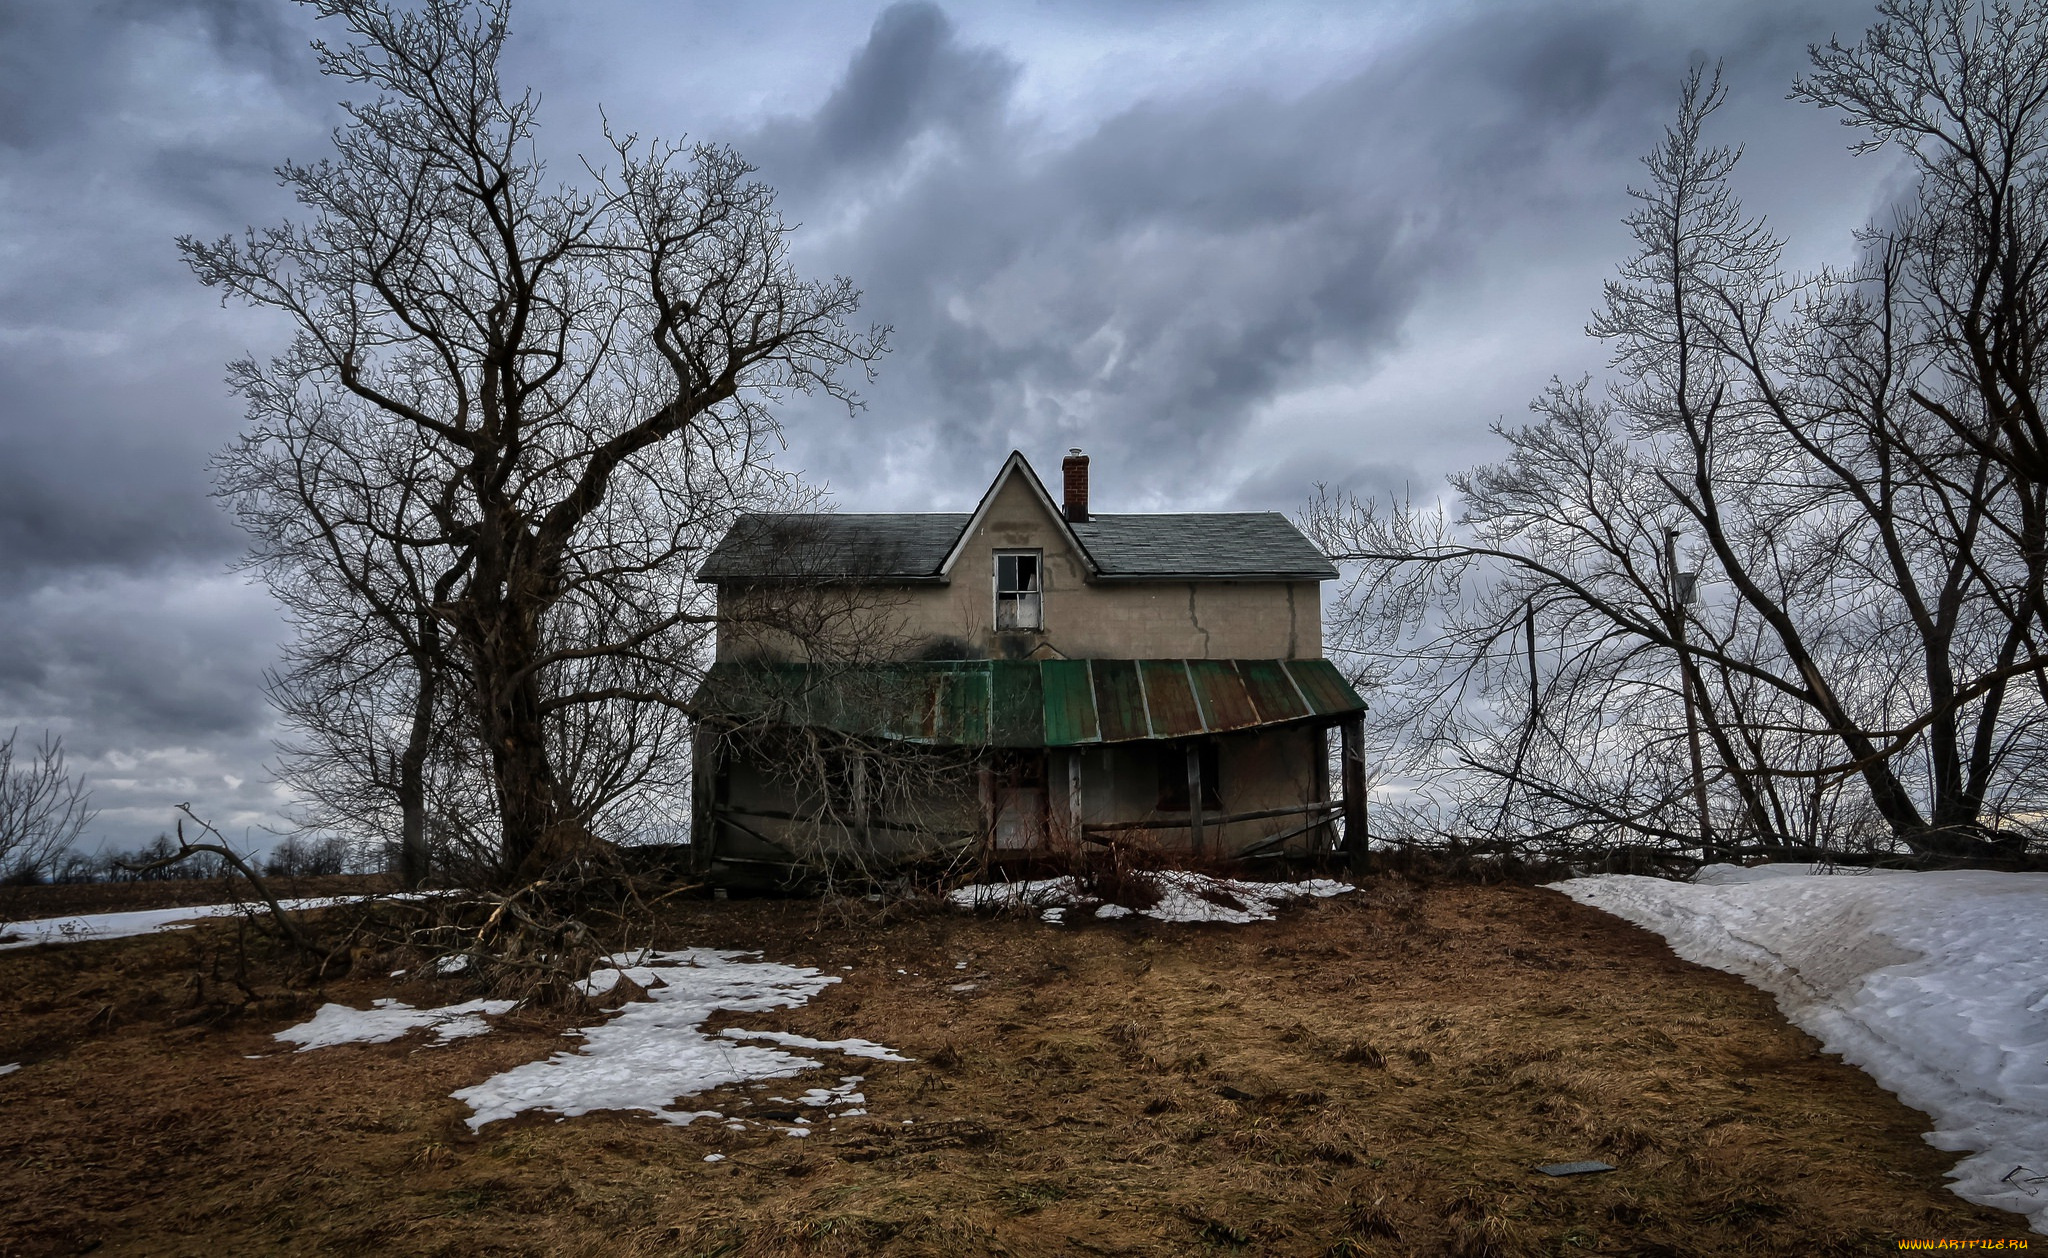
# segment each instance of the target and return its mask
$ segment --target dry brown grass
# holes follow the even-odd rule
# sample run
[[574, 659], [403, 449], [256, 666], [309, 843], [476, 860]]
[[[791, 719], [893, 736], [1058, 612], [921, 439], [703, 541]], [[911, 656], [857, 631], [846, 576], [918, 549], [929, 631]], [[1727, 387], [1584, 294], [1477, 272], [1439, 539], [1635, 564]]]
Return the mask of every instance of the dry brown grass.
[[[559, 1047], [560, 1020], [515, 1018], [493, 1035], [432, 1049], [411, 1041], [278, 1056], [268, 1034], [306, 1012], [281, 998], [227, 1025], [172, 1027], [218, 931], [0, 954], [0, 1060], [30, 1063], [0, 1082], [0, 1254], [99, 1253], [796, 1254], [1857, 1254], [1889, 1250], [1898, 1236], [2022, 1236], [2021, 1220], [1955, 1199], [1940, 1178], [1953, 1159], [1919, 1141], [1927, 1123], [1778, 1019], [1767, 998], [1732, 978], [1678, 962], [1656, 938], [1538, 888], [1413, 885], [1391, 879], [1252, 927], [1169, 927], [1140, 920], [1054, 928], [1035, 921], [928, 914], [866, 927], [803, 902], [740, 901], [679, 906], [670, 944], [765, 948], [773, 959], [856, 970], [806, 1008], [739, 1020], [823, 1037], [864, 1036], [903, 1048], [920, 1062], [839, 1067], [866, 1073], [869, 1116], [822, 1124], [809, 1140], [609, 1114], [564, 1121], [532, 1115], [470, 1134], [450, 1091]], [[331, 986], [326, 998], [449, 1000], [455, 988], [357, 980]], [[1533, 1164], [1583, 1157], [1618, 1163], [1618, 1173], [1555, 1181], [1531, 1173]], [[692, 1103], [736, 1106], [745, 1092]]]

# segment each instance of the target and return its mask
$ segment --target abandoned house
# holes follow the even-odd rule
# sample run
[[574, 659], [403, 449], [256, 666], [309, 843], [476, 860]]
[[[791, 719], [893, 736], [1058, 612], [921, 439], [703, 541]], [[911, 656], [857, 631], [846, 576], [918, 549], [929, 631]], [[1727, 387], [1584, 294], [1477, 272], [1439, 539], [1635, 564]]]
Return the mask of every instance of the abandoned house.
[[[1330, 853], [1366, 831], [1358, 730], [1365, 705], [1322, 654], [1320, 583], [1339, 574], [1285, 517], [1275, 513], [1093, 514], [1086, 456], [1075, 450], [1063, 461], [1063, 502], [1055, 503], [1022, 454], [1012, 452], [972, 513], [754, 515], [741, 518], [702, 564], [698, 580], [716, 585], [721, 608], [715, 662], [693, 703], [697, 718], [692, 848], [714, 873], [744, 874], [856, 861], [873, 866], [929, 858], [1028, 858], [1077, 845], [1140, 844], [1222, 861]], [[1330, 730], [1340, 730], [1344, 783], [1331, 799]]]

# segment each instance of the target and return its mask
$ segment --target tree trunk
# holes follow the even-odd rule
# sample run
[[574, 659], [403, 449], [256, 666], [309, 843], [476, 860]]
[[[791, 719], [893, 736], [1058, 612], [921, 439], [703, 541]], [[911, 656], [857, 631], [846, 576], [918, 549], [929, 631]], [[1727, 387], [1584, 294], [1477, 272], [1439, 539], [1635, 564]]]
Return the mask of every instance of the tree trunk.
[[502, 835], [502, 868], [508, 876], [549, 860], [559, 826], [558, 782], [547, 753], [545, 727], [540, 713], [538, 687], [529, 679], [507, 686], [492, 707], [487, 725], [490, 736]]
[[428, 877], [430, 864], [425, 825], [426, 811], [425, 768], [431, 732], [436, 684], [431, 666], [421, 666], [418, 670], [418, 684], [413, 717], [407, 743], [400, 760], [399, 800], [401, 811], [400, 878], [404, 889], [413, 890], [422, 886]]

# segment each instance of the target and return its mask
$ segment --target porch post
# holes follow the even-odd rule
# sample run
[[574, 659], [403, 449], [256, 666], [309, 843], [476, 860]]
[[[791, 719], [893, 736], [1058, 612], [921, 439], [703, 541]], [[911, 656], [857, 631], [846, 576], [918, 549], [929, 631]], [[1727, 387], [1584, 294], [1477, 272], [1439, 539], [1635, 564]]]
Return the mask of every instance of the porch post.
[[699, 875], [708, 873], [715, 851], [717, 788], [720, 740], [699, 721], [692, 732], [692, 776], [689, 867]]
[[1068, 787], [1067, 814], [1071, 828], [1069, 844], [1077, 849], [1083, 846], [1085, 837], [1084, 828], [1083, 771], [1080, 749], [1074, 748], [1067, 753]]
[[981, 836], [981, 857], [985, 860], [994, 849], [997, 821], [997, 794], [994, 768], [988, 757], [988, 753], [983, 753], [978, 759], [976, 774], [980, 808]]
[[1186, 759], [1190, 815], [1191, 851], [1200, 854], [1205, 846], [1202, 804], [1203, 792], [1200, 746], [1198, 742], [1190, 741], [1186, 748]]
[[1344, 717], [1341, 726], [1341, 782], [1343, 794], [1342, 805], [1345, 824], [1345, 845], [1352, 873], [1356, 875], [1366, 872], [1368, 834], [1363, 742], [1363, 717], [1355, 713]]

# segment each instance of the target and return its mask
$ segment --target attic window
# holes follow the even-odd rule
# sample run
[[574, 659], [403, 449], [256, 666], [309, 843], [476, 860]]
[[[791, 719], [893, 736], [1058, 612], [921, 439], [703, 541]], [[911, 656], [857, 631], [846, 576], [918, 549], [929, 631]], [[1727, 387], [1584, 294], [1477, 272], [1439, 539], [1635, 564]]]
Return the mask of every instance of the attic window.
[[1042, 628], [1041, 554], [1037, 550], [995, 553], [995, 627], [999, 630], [1036, 630]]

